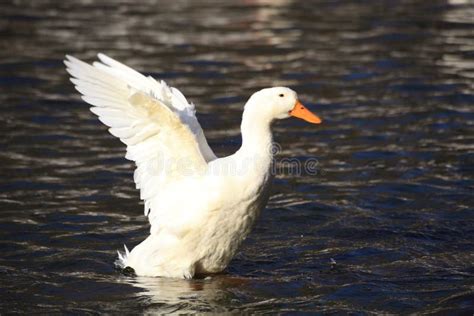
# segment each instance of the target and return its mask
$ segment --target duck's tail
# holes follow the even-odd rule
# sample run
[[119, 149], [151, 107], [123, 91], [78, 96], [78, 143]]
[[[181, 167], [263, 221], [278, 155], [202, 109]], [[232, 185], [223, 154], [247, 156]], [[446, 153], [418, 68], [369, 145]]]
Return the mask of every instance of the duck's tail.
[[126, 245], [124, 245], [124, 252], [117, 251], [118, 257], [115, 262], [116, 267], [123, 269], [127, 267], [127, 260], [130, 253]]

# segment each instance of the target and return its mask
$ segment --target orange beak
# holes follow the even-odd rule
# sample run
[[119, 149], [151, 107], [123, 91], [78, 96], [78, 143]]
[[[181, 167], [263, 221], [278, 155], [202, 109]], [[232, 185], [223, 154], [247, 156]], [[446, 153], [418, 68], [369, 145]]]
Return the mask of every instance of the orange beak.
[[297, 101], [294, 107], [289, 113], [290, 115], [295, 117], [300, 118], [308, 122], [316, 124], [320, 124], [322, 121], [318, 116], [314, 114], [310, 111], [298, 101]]

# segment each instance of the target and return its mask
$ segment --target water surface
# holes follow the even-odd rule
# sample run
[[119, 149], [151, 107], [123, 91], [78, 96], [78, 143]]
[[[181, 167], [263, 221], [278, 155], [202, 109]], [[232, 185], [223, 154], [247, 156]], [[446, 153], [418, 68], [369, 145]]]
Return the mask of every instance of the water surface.
[[[174, 312], [316, 312], [473, 314], [474, 303], [474, 180], [474, 7], [471, 1], [336, 1], [161, 1], [16, 1], [0, 4], [0, 134], [0, 276], [1, 312], [159, 313]], [[113, 268], [116, 252], [125, 243], [131, 248], [145, 238], [149, 229], [132, 178], [133, 164], [123, 158], [125, 151], [121, 143], [112, 137], [77, 96], [61, 63], [66, 52], [91, 62], [100, 51], [178, 87], [197, 107], [200, 121], [215, 152], [221, 156], [234, 152], [240, 145], [239, 123], [243, 104], [252, 92], [267, 86], [286, 85], [298, 91], [302, 101], [325, 121], [319, 127], [291, 119], [274, 124], [275, 139], [281, 147], [277, 161], [294, 156], [302, 162], [317, 159], [315, 171], [295, 176], [282, 165], [268, 207], [225, 274], [208, 279], [188, 281], [126, 276]]]

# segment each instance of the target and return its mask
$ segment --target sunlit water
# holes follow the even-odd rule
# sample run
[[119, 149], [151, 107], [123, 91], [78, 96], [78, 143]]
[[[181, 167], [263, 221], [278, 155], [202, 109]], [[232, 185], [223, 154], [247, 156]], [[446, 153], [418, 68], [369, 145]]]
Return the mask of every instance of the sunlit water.
[[[302, 312], [471, 313], [474, 309], [474, 192], [474, 7], [470, 1], [232, 1], [206, 3], [186, 1], [121, 1], [14, 1], [0, 4], [0, 115], [1, 119], [0, 162], [0, 310], [7, 312], [133, 312]], [[319, 127], [291, 119], [274, 124], [275, 139], [281, 147], [277, 160], [293, 157], [302, 162], [317, 158], [316, 172], [294, 175], [285, 167], [280, 168], [271, 199], [254, 230], [224, 274], [209, 279], [189, 281], [126, 276], [113, 268], [116, 252], [125, 243], [132, 248], [148, 234], [148, 224], [132, 180], [133, 165], [124, 159], [124, 148], [88, 110], [69, 81], [61, 61], [66, 53], [91, 61], [100, 51], [180, 88], [198, 107], [199, 118], [213, 149], [221, 156], [234, 152], [240, 144], [239, 126], [242, 106], [250, 94], [265, 86], [287, 85], [299, 92], [301, 100], [325, 120]]]

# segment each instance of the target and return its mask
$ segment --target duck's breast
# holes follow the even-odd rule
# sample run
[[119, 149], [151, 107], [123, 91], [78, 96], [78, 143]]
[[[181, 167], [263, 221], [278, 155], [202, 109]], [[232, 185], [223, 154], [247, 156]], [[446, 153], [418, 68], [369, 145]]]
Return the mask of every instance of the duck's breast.
[[268, 200], [271, 182], [271, 175], [267, 173], [259, 178], [248, 179], [236, 177], [226, 179], [226, 183], [222, 183], [221, 192], [227, 192], [223, 195], [229, 196], [227, 203], [223, 203], [220, 209], [216, 211], [206, 224], [206, 229], [202, 230], [203, 234], [200, 239], [199, 246], [202, 250], [200, 254], [201, 258], [196, 265], [196, 269], [198, 273], [214, 273], [222, 271], [228, 264], [237, 251], [241, 243], [248, 235], [260, 212], [265, 206]]

